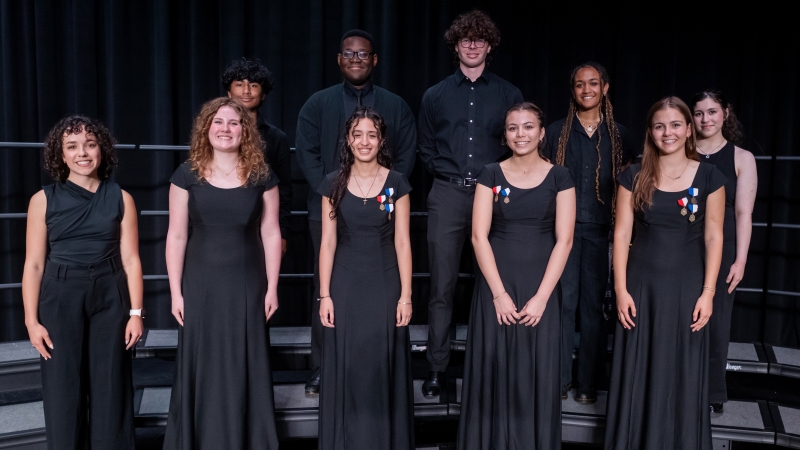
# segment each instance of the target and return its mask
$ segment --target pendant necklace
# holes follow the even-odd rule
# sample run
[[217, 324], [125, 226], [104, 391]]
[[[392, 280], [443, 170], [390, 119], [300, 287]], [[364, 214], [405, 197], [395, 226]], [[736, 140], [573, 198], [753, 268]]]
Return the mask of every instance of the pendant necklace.
[[238, 168], [238, 164], [232, 169], [226, 173], [216, 162], [213, 162], [214, 166], [218, 168], [222, 174], [226, 177], [230, 175], [234, 170]]
[[[358, 187], [362, 195], [363, 199], [363, 204], [366, 205], [367, 201], [367, 197], [364, 193], [362, 189], [361, 189], [356, 176], [354, 175], [352, 176]], [[372, 187], [374, 186], [374, 182], [375, 182], [380, 171], [380, 167], [379, 167], [368, 190], [368, 192], [371, 191]]]
[[603, 119], [603, 115], [601, 112], [600, 117], [600, 118], [596, 124], [595, 125], [587, 126], [579, 117], [577, 111], [575, 115], [575, 116], [588, 133], [592, 133], [598, 128], [600, 123], [602, 123]]
[[705, 152], [700, 150], [699, 146], [696, 147], [697, 152], [702, 155], [707, 159], [718, 150], [725, 144], [727, 143], [727, 140], [723, 139], [723, 140], [713, 151], [709, 152]]
[[660, 169], [662, 174], [673, 180], [675, 180], [679, 179], [683, 175], [685, 171], [688, 167], [690, 161], [687, 161], [686, 165], [681, 173], [681, 174], [676, 177], [672, 177], [664, 172], [663, 169]]

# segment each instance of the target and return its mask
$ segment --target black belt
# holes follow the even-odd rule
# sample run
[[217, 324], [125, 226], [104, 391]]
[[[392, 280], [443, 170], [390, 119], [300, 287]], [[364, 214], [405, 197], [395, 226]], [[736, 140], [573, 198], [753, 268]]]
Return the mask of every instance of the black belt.
[[454, 178], [439, 174], [435, 174], [435, 178], [442, 181], [461, 187], [475, 187], [477, 184], [477, 178], [464, 178], [466, 179], [458, 178]]

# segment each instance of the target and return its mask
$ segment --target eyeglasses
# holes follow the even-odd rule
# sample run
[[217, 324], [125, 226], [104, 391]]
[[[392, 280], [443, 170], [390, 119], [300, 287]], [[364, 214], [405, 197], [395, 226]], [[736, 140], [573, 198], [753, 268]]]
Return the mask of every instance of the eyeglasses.
[[361, 60], [365, 60], [369, 59], [373, 52], [362, 51], [360, 52], [355, 52], [348, 50], [343, 50], [339, 52], [342, 57], [347, 60], [351, 60], [355, 54]]
[[473, 43], [475, 47], [479, 48], [483, 48], [486, 44], [486, 40], [482, 39], [477, 39], [473, 40], [468, 38], [464, 38], [459, 41], [462, 48], [469, 48]]

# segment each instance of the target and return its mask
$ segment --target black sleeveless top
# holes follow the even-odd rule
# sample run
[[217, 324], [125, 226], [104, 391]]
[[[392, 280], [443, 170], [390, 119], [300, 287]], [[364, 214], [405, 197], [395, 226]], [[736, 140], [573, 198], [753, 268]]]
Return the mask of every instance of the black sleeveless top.
[[68, 181], [43, 187], [47, 199], [46, 220], [50, 250], [48, 261], [61, 264], [82, 265], [92, 264], [120, 255], [120, 225], [124, 212], [121, 187], [113, 182], [101, 181], [95, 194]]
[[728, 179], [724, 186], [726, 199], [725, 204], [725, 214], [723, 226], [724, 242], [735, 242], [735, 218], [735, 202], [737, 183], [737, 177], [735, 165], [735, 145], [729, 141], [717, 152], [709, 155], [700, 155], [701, 161], [715, 165], [720, 172]]

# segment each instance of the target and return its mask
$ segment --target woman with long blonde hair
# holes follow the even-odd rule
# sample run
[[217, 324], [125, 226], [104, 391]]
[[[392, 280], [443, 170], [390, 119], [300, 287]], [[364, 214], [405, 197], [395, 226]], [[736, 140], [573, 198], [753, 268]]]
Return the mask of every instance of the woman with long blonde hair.
[[278, 307], [277, 290], [281, 251], [281, 237], [278, 220], [278, 180], [269, 170], [263, 158], [263, 143], [249, 114], [237, 101], [227, 98], [218, 98], [205, 103], [195, 121], [188, 161], [181, 165], [170, 179], [169, 224], [166, 246], [166, 259], [172, 299], [172, 313], [180, 325], [177, 365], [164, 444], [164, 449], [221, 449], [278, 448], [275, 424], [267, 322]]
[[725, 198], [725, 177], [712, 165], [698, 161], [691, 113], [685, 103], [676, 97], [666, 97], [652, 106], [647, 117], [648, 126], [641, 164], [633, 164], [617, 177], [620, 185], [617, 195], [613, 258], [618, 319], [615, 337], [605, 443], [605, 449], [687, 449], [710, 450], [712, 446], [708, 398], [709, 337], [707, 324], [712, 313], [714, 292], [722, 254], [722, 228]]

